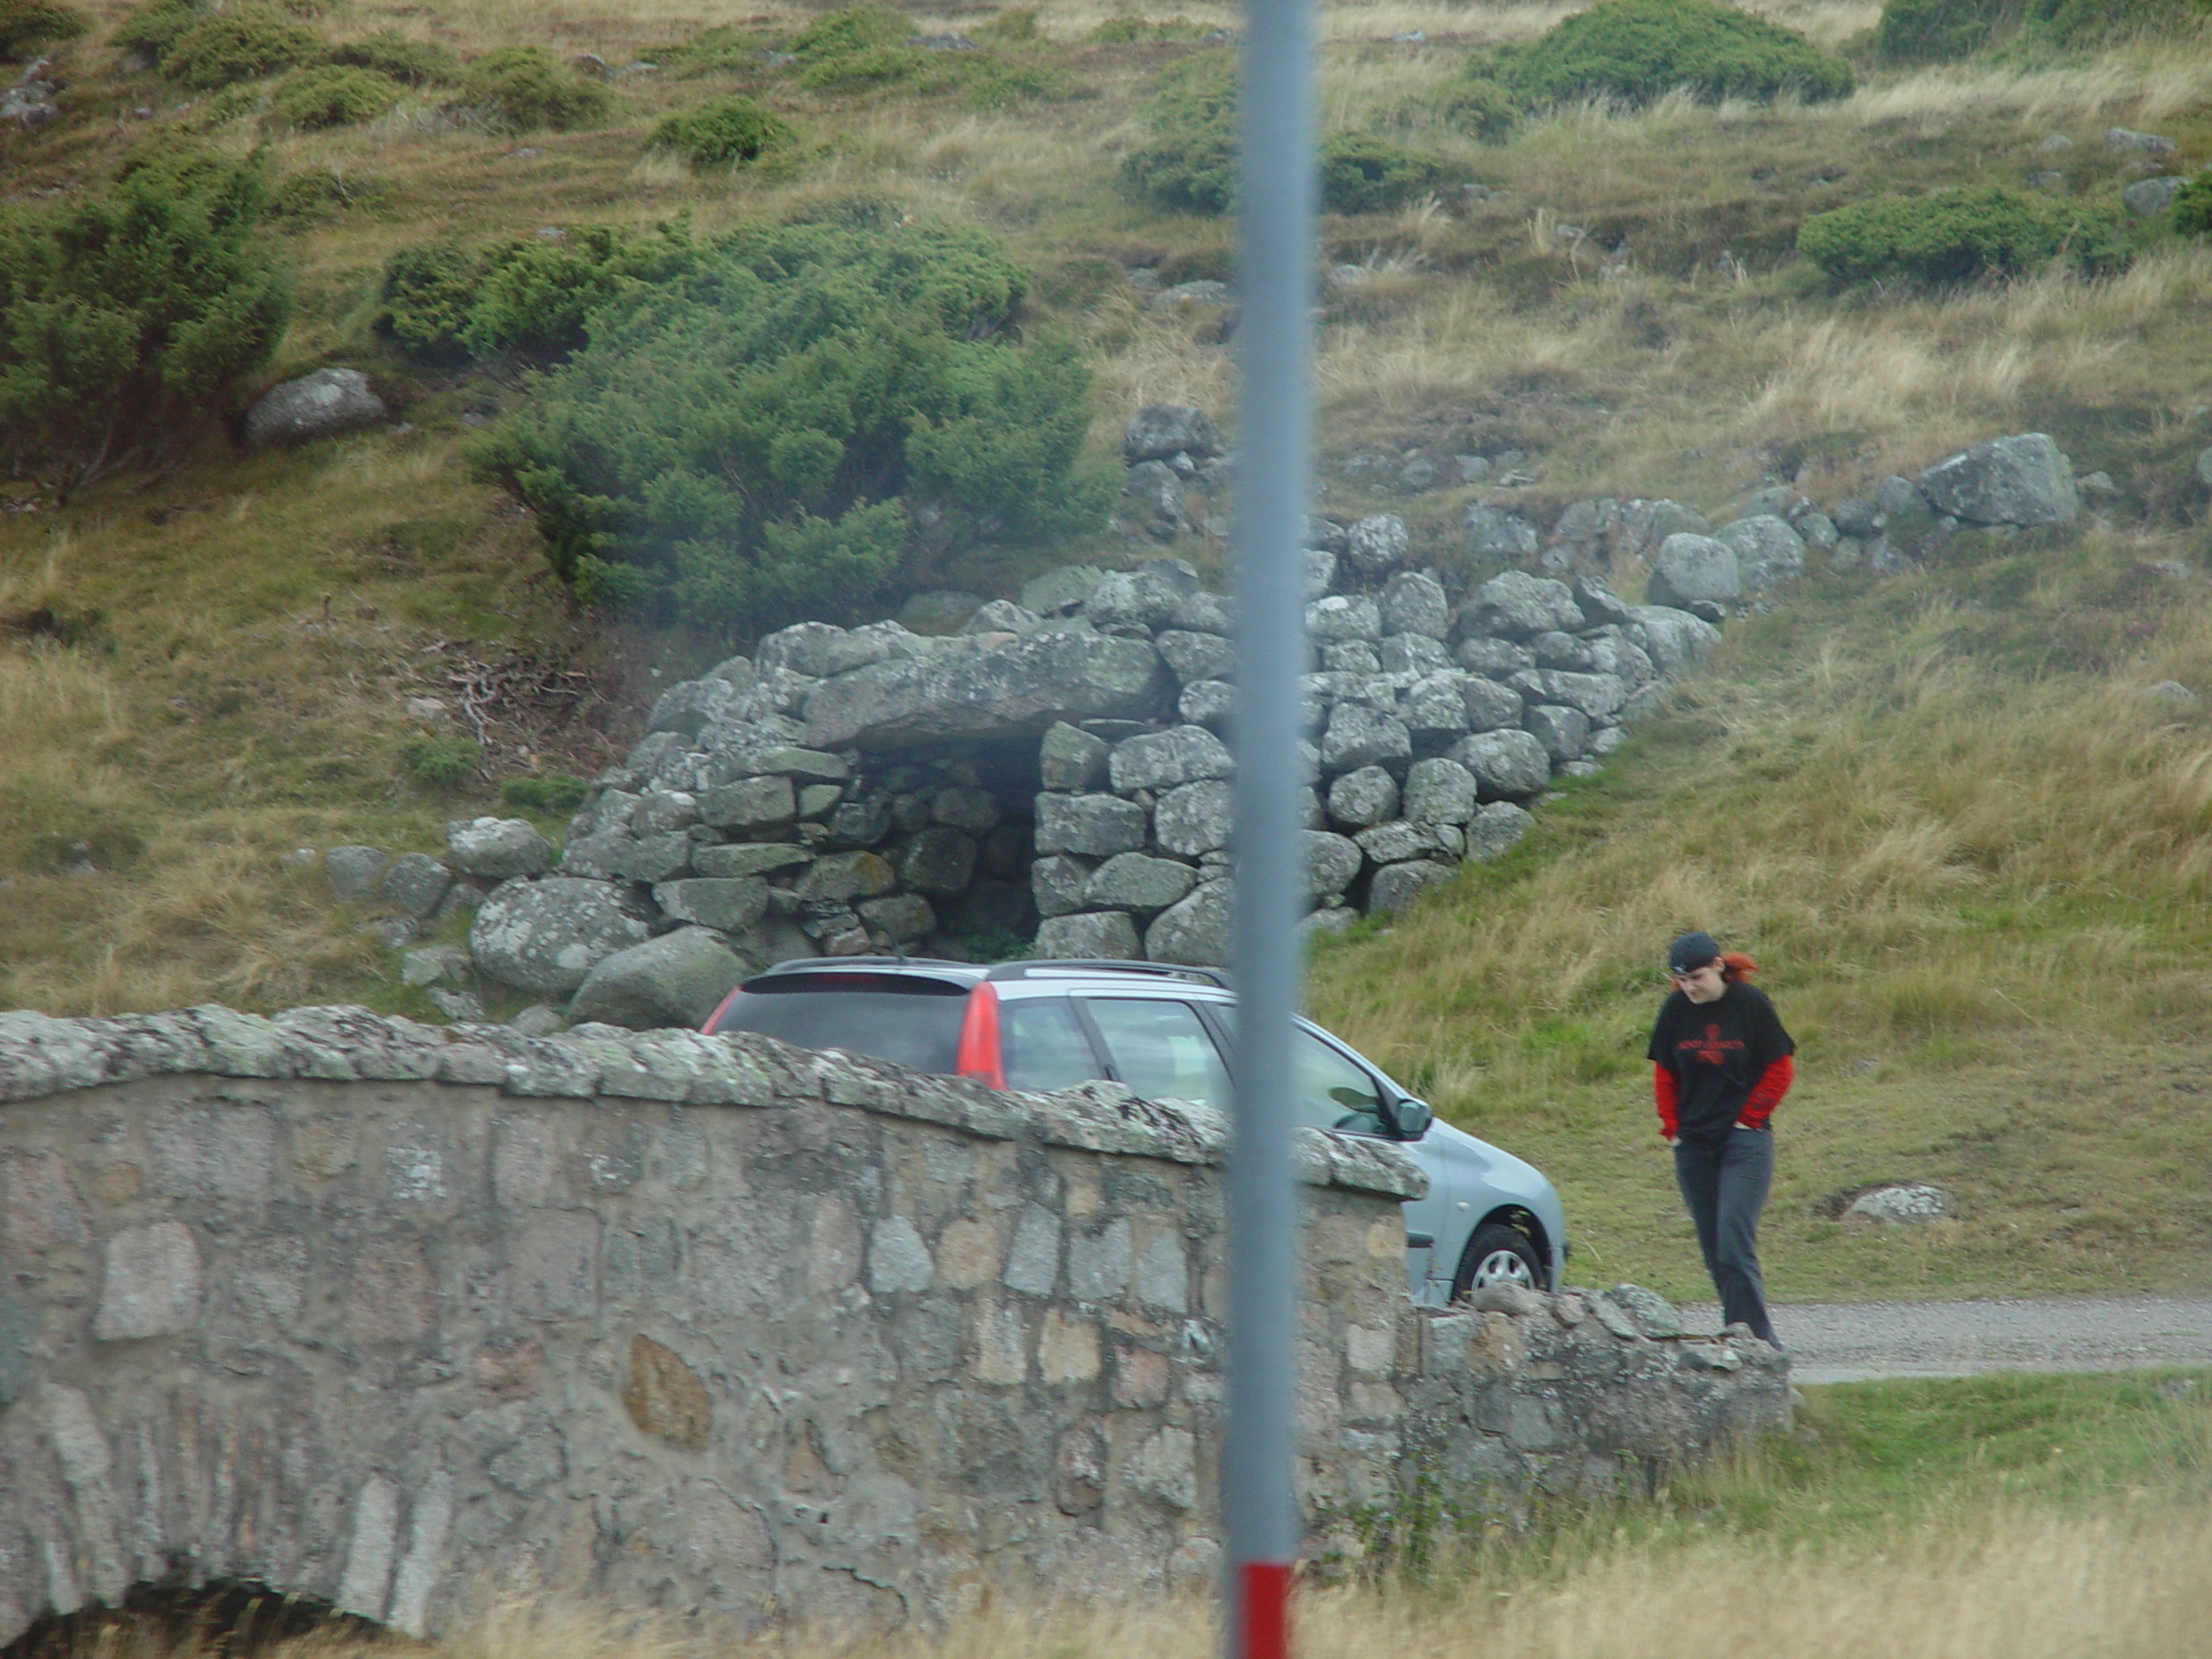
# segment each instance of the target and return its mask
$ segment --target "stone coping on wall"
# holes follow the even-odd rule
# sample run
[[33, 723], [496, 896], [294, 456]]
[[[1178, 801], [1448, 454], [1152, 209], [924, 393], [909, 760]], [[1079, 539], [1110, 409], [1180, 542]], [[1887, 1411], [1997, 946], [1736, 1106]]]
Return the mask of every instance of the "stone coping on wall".
[[[267, 1019], [211, 1003], [171, 1013], [66, 1019], [26, 1011], [0, 1013], [0, 1104], [162, 1075], [191, 1074], [275, 1080], [423, 1081], [496, 1086], [511, 1096], [639, 1099], [699, 1106], [773, 1107], [811, 1100], [957, 1128], [980, 1136], [1205, 1166], [1226, 1162], [1230, 1135], [1225, 1114], [1190, 1102], [1142, 1100], [1120, 1084], [1100, 1079], [1047, 1095], [996, 1090], [968, 1079], [926, 1074], [871, 1057], [798, 1049], [753, 1033], [709, 1035], [683, 1030], [640, 1031], [585, 1025], [558, 1036], [537, 1039], [492, 1023], [430, 1027], [348, 1005], [294, 1008]], [[1370, 1140], [1299, 1129], [1297, 1167], [1302, 1181], [1414, 1199], [1425, 1195], [1427, 1177], [1404, 1151]]]

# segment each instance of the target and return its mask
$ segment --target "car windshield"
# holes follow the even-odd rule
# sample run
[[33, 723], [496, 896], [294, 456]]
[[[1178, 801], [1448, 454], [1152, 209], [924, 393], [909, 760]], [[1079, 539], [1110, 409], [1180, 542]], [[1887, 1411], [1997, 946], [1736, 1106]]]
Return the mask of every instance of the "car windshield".
[[747, 987], [733, 998], [713, 1027], [715, 1033], [749, 1032], [810, 1048], [836, 1048], [897, 1062], [928, 1072], [951, 1074], [955, 1068], [967, 992], [964, 987], [942, 981], [859, 973], [822, 973], [766, 978]]

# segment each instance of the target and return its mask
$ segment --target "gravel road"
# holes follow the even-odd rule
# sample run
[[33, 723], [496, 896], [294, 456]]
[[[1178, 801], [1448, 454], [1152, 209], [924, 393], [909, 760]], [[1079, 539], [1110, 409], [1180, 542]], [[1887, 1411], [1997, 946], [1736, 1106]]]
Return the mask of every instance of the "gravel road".
[[[1771, 1311], [1777, 1330], [1791, 1354], [1794, 1381], [1815, 1384], [1902, 1376], [1957, 1376], [1993, 1370], [2094, 1371], [2165, 1365], [2212, 1365], [2212, 1298], [2122, 1297], [1947, 1302], [1776, 1305]], [[1683, 1304], [1679, 1310], [1693, 1329], [1718, 1327], [1719, 1310], [1714, 1305]]]

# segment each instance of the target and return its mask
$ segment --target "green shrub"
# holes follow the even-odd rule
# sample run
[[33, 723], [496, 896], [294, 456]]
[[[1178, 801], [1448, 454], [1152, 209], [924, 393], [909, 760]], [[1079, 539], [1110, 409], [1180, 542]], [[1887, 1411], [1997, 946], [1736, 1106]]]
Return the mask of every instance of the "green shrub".
[[130, 14], [111, 37], [111, 44], [119, 52], [139, 54], [151, 65], [159, 67], [177, 40], [210, 16], [196, 0], [150, 0]]
[[540, 818], [565, 817], [575, 813], [583, 804], [590, 786], [579, 776], [556, 772], [537, 776], [510, 779], [502, 784], [498, 793], [501, 805], [510, 810]]
[[809, 25], [794, 39], [790, 50], [810, 65], [904, 44], [915, 32], [905, 15], [885, 5], [856, 5], [833, 10]]
[[1094, 28], [1088, 39], [1097, 44], [1129, 44], [1154, 41], [1196, 41], [1208, 32], [1207, 27], [1179, 16], [1170, 19], [1156, 21], [1130, 15], [1107, 18]]
[[264, 77], [304, 64], [321, 54], [322, 41], [311, 31], [264, 8], [242, 7], [234, 11], [203, 18], [175, 38], [159, 61], [163, 73], [184, 85], [203, 90], [213, 90]]
[[1068, 339], [1007, 339], [1002, 327], [1023, 296], [1024, 276], [991, 238], [969, 227], [919, 223], [880, 228], [835, 223], [750, 228], [700, 251], [683, 276], [625, 311], [594, 317], [588, 343], [479, 451], [486, 471], [535, 512], [551, 566], [584, 600], [639, 605], [656, 619], [720, 629], [760, 627], [798, 615], [855, 614], [887, 583], [908, 552], [910, 513], [925, 516], [938, 553], [987, 540], [1043, 537], [1098, 522], [1112, 483], [1076, 465], [1090, 414], [1089, 370]]
[[317, 222], [345, 210], [378, 205], [390, 196], [390, 187], [382, 180], [359, 175], [348, 175], [334, 168], [314, 168], [284, 175], [270, 188], [264, 211], [269, 219], [293, 225]]
[[271, 101], [271, 115], [280, 122], [297, 129], [315, 130], [364, 123], [385, 114], [397, 105], [406, 91], [399, 83], [376, 71], [327, 63], [296, 71], [276, 87]]
[[1043, 41], [1038, 27], [1038, 12], [1033, 7], [1005, 10], [974, 32], [975, 40], [1016, 47], [1034, 45]]
[[331, 63], [371, 70], [408, 86], [419, 87], [449, 84], [458, 79], [462, 73], [458, 55], [442, 44], [410, 39], [387, 29], [333, 47], [328, 54]]
[[239, 379], [265, 364], [291, 313], [290, 287], [274, 250], [256, 234], [263, 200], [261, 167], [189, 148], [127, 165], [111, 187], [58, 206], [0, 208], [0, 451], [17, 468], [57, 468], [72, 489], [124, 465], [181, 452], [196, 439]]
[[1875, 36], [1875, 47], [1884, 56], [1900, 60], [1935, 61], [1957, 59], [2012, 39], [2025, 39], [2062, 48], [2090, 46], [2116, 36], [2198, 27], [2212, 11], [2212, 0], [1886, 0]]
[[1407, 149], [1379, 136], [1365, 133], [1342, 133], [1325, 138], [1319, 149], [1320, 200], [1325, 210], [1344, 215], [1383, 211], [1446, 188], [1454, 172], [1440, 156]]
[[766, 150], [794, 143], [797, 135], [789, 124], [751, 99], [732, 95], [666, 118], [653, 130], [647, 147], [677, 151], [696, 166], [715, 166], [751, 161]]
[[1788, 92], [1810, 99], [1840, 98], [1853, 91], [1853, 73], [1844, 60], [1821, 51], [1800, 34], [1710, 0], [1603, 0], [1588, 10], [1564, 19], [1535, 41], [1500, 50], [1483, 68], [1529, 106], [1547, 106], [1593, 95], [1646, 103], [1682, 86], [1707, 100], [1732, 97], [1766, 101]]
[[770, 44], [764, 37], [721, 24], [703, 30], [658, 53], [649, 53], [669, 73], [689, 76], [759, 69]]
[[1999, 23], [2018, 15], [2018, 0], [1886, 0], [1875, 34], [1875, 47], [1881, 54], [1892, 60], [1929, 61], [1964, 57], [1986, 44]]
[[1471, 73], [1446, 83], [1428, 105], [1437, 118], [1452, 128], [1488, 145], [1506, 143], [1518, 125], [1522, 111], [1513, 94], [1488, 76]]
[[408, 780], [431, 793], [448, 792], [473, 779], [481, 760], [481, 747], [474, 741], [464, 739], [422, 739], [406, 744], [401, 753], [402, 767]]
[[1929, 284], [1958, 283], [1987, 275], [2032, 270], [2062, 257], [2092, 275], [2119, 269], [2133, 256], [2133, 244], [2125, 216], [2115, 203], [2075, 204], [1999, 186], [1944, 189], [1917, 196], [1884, 195], [1813, 216], [1800, 227], [1797, 249], [1831, 276], [1845, 283], [1903, 278]]
[[1170, 71], [1143, 114], [1154, 137], [1123, 158], [1122, 176], [1140, 194], [1168, 209], [1210, 214], [1226, 212], [1235, 200], [1238, 166], [1236, 63], [1228, 54], [1211, 53], [1196, 55]]
[[559, 62], [542, 46], [526, 46], [498, 49], [467, 64], [449, 107], [473, 112], [487, 125], [501, 130], [521, 131], [541, 128], [568, 130], [585, 126], [605, 118], [613, 99], [605, 86]]
[[2212, 169], [2207, 169], [2190, 179], [2177, 194], [2172, 205], [2173, 226], [2177, 232], [2185, 234], [2204, 235], [2212, 233]]
[[35, 48], [78, 37], [86, 31], [86, 21], [74, 9], [47, 0], [0, 0], [0, 59], [16, 60], [29, 55]]
[[543, 356], [562, 353], [582, 343], [588, 315], [621, 296], [636, 296], [678, 272], [692, 251], [688, 229], [679, 224], [642, 233], [607, 226], [579, 226], [557, 239], [519, 238], [476, 251], [444, 242], [402, 248], [386, 264], [380, 289], [379, 327], [404, 349], [425, 361], [450, 364], [503, 349]]

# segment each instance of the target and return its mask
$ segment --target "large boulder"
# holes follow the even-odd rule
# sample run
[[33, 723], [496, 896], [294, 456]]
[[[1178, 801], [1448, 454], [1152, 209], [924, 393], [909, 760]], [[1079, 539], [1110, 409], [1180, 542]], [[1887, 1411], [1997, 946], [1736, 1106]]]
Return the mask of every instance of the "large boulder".
[[1720, 631], [1708, 621], [1679, 609], [1656, 604], [1634, 607], [1634, 620], [1643, 633], [1647, 652], [1662, 677], [1673, 677], [1694, 667], [1720, 641]]
[[1390, 577], [1382, 589], [1378, 604], [1379, 620], [1383, 636], [1405, 635], [1442, 640], [1448, 632], [1449, 608], [1446, 591], [1436, 577], [1421, 571], [1400, 571]]
[[1154, 919], [1144, 936], [1145, 956], [1152, 961], [1202, 966], [1220, 966], [1227, 963], [1233, 942], [1234, 884], [1230, 880], [1221, 880], [1203, 884]]
[[805, 741], [817, 747], [884, 749], [935, 742], [1040, 734], [1057, 721], [1145, 717], [1164, 701], [1170, 682], [1166, 668], [1149, 640], [1077, 632], [1049, 632], [965, 654], [886, 661], [823, 680], [805, 705]]
[[1090, 876], [1083, 901], [1088, 908], [1148, 913], [1163, 910], [1185, 897], [1197, 882], [1197, 871], [1187, 863], [1131, 851], [1109, 858]]
[[594, 964], [569, 1006], [569, 1017], [576, 1023], [594, 1022], [645, 1030], [674, 1027], [697, 1029], [728, 994], [747, 976], [748, 969], [713, 931], [702, 927], [687, 927], [607, 955]]
[[1508, 571], [1483, 583], [1471, 595], [1461, 620], [1462, 632], [1477, 632], [1522, 640], [1548, 631], [1575, 631], [1585, 626], [1580, 607], [1567, 584], [1522, 571]]
[[1134, 921], [1125, 912], [1112, 911], [1081, 912], [1045, 918], [1039, 925], [1032, 954], [1038, 958], [1141, 960], [1142, 949]]
[[824, 678], [882, 661], [893, 654], [889, 641], [882, 634], [856, 632], [816, 620], [797, 624], [770, 634], [761, 640], [754, 655], [758, 670], [766, 671], [779, 669], [813, 678]]
[[1520, 514], [1480, 502], [1469, 505], [1464, 518], [1471, 551], [1480, 559], [1516, 559], [1533, 556], [1539, 550], [1540, 537], [1535, 526]]
[[575, 993], [598, 963], [617, 951], [644, 942], [652, 930], [624, 893], [609, 882], [555, 875], [536, 880], [518, 878], [503, 884], [480, 907], [470, 930], [470, 945], [480, 973], [503, 984], [545, 999]]
[[1233, 825], [1233, 792], [1230, 785], [1216, 779], [1189, 784], [1168, 791], [1158, 798], [1154, 814], [1154, 832], [1162, 850], [1192, 859], [1228, 846]]
[[1163, 791], [1194, 782], [1228, 778], [1234, 771], [1233, 755], [1218, 737], [1201, 725], [1181, 725], [1160, 733], [1144, 734], [1126, 739], [1114, 748], [1109, 762], [1111, 788], [1124, 794], [1141, 790]]
[[1479, 798], [1484, 801], [1525, 798], [1542, 791], [1550, 778], [1550, 757], [1538, 739], [1524, 730], [1500, 730], [1475, 734], [1455, 743], [1446, 758], [1454, 760], [1473, 776]]
[[1650, 603], [1675, 608], [1701, 601], [1729, 606], [1741, 599], [1744, 591], [1739, 563], [1734, 549], [1717, 537], [1679, 531], [1662, 542], [1646, 587]]
[[1369, 578], [1381, 578], [1399, 569], [1404, 563], [1408, 549], [1408, 530], [1402, 519], [1396, 514], [1380, 513], [1360, 519], [1349, 529], [1344, 556], [1356, 570]]
[[447, 864], [458, 873], [498, 881], [544, 873], [553, 862], [553, 850], [550, 843], [527, 820], [482, 817], [447, 824]]
[[1940, 461], [1922, 473], [1919, 484], [1937, 511], [1972, 524], [2027, 526], [2070, 523], [2079, 516], [2080, 504], [2069, 460], [2047, 434], [2026, 434], [1993, 439]]
[[1165, 461], [1180, 452], [1198, 460], [1221, 453], [1221, 436], [1216, 425], [1202, 410], [1188, 406], [1150, 404], [1141, 407], [1128, 422], [1123, 435], [1122, 449], [1124, 461], [1132, 466], [1147, 461]]
[[1736, 520], [1715, 532], [1715, 538], [1726, 543], [1736, 555], [1741, 587], [1745, 593], [1758, 593], [1802, 577], [1804, 567], [1805, 538], [1784, 518], [1772, 514], [1757, 514]]
[[1195, 568], [1180, 559], [1159, 559], [1144, 562], [1131, 569], [1110, 574], [1097, 585], [1085, 602], [1084, 615], [1096, 626], [1103, 629], [1139, 627], [1154, 630], [1168, 624], [1189, 601], [1202, 590]]
[[1038, 796], [1034, 846], [1039, 855], [1062, 853], [1100, 858], [1142, 849], [1146, 842], [1146, 810], [1138, 803], [1103, 793], [1077, 795], [1046, 793]]
[[1304, 831], [1306, 896], [1310, 902], [1347, 892], [1362, 866], [1363, 855], [1357, 843], [1349, 837], [1326, 831], [1310, 830]]
[[245, 424], [248, 446], [256, 448], [302, 442], [378, 423], [387, 418], [387, 407], [371, 388], [367, 377], [356, 369], [331, 367], [319, 370], [276, 386], [256, 402], [247, 413]]

